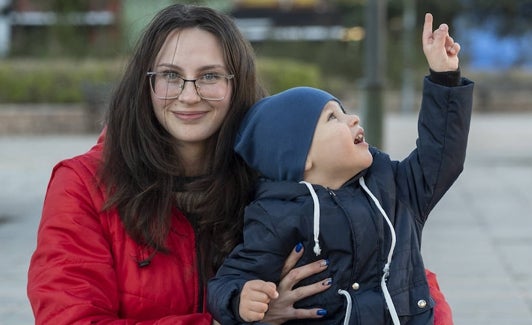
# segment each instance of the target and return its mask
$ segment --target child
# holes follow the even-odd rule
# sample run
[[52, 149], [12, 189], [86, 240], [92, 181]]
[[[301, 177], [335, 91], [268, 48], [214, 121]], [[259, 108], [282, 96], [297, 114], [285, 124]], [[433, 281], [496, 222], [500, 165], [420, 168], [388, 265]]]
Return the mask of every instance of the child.
[[321, 319], [289, 323], [320, 324], [430, 324], [434, 323], [434, 301], [431, 296], [420, 251], [422, 230], [429, 213], [463, 170], [471, 114], [473, 82], [460, 77], [457, 55], [461, 47], [449, 37], [447, 24], [432, 32], [432, 15], [426, 14], [423, 35], [423, 48], [430, 67], [430, 74], [424, 81], [423, 101], [419, 117], [417, 148], [403, 161], [393, 161], [383, 152], [366, 144], [359, 116], [347, 114], [338, 99], [324, 91], [306, 87], [298, 87], [261, 100], [252, 107], [242, 124], [235, 145], [236, 152], [263, 176], [257, 187], [256, 198], [247, 208], [245, 214], [244, 242], [235, 248], [209, 284], [208, 291], [209, 308], [214, 317], [223, 324], [260, 321], [267, 309], [269, 301], [277, 297], [276, 289], [285, 257], [297, 242], [308, 248], [299, 262], [303, 264], [322, 258], [329, 260], [328, 268], [321, 274], [305, 279], [300, 285], [310, 284], [327, 277], [323, 284], [332, 286], [323, 293], [301, 300], [296, 307], [326, 306]]

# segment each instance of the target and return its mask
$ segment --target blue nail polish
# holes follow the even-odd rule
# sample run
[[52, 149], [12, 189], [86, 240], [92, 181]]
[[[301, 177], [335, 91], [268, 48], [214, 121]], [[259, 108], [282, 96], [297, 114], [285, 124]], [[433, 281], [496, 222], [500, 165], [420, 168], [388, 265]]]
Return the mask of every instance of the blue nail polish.
[[323, 316], [327, 315], [327, 311], [325, 309], [321, 309], [317, 311], [317, 315], [322, 316]]
[[303, 246], [303, 245], [302, 243], [298, 243], [295, 248], [296, 253], [298, 253], [302, 250]]

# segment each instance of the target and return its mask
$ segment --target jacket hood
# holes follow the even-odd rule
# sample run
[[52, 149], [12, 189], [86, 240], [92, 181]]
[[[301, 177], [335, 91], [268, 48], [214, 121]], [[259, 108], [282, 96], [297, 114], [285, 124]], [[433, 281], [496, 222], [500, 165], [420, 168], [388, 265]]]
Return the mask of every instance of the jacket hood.
[[316, 125], [323, 108], [327, 102], [333, 100], [341, 102], [332, 95], [319, 89], [308, 87], [296, 87], [262, 99], [252, 106], [242, 123], [236, 138], [234, 149], [242, 157], [246, 163], [259, 172], [265, 177], [276, 181], [301, 181], [303, 177], [306, 158], [311, 145]]

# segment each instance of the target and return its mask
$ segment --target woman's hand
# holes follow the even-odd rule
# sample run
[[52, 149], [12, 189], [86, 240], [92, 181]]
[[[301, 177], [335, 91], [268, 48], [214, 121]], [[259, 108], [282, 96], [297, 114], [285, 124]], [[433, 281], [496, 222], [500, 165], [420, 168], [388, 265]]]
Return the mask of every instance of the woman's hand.
[[292, 305], [302, 299], [319, 293], [329, 288], [331, 284], [331, 279], [325, 279], [317, 283], [293, 289], [294, 286], [302, 280], [310, 276], [324, 271], [328, 266], [328, 260], [320, 260], [300, 267], [294, 268], [297, 262], [302, 257], [303, 248], [302, 244], [298, 244], [288, 257], [283, 268], [281, 276], [281, 280], [277, 288], [279, 297], [270, 301], [268, 310], [263, 320], [264, 323], [273, 324], [281, 324], [289, 320], [296, 319], [313, 319], [323, 317], [327, 312], [323, 309], [318, 308], [306, 309], [297, 309]]

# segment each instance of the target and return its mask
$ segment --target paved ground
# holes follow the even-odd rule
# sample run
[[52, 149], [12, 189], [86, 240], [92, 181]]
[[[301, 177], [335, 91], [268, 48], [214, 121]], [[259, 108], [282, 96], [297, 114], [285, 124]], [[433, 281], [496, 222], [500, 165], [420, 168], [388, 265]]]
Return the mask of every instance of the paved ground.
[[[532, 276], [530, 270], [532, 266], [532, 194], [530, 190], [532, 183], [532, 113], [511, 115], [475, 115], [472, 121], [466, 167], [460, 178], [433, 211], [424, 233], [423, 251], [426, 265], [437, 273], [442, 288], [452, 307], [456, 325], [493, 325], [498, 324], [519, 325], [532, 324]], [[387, 146], [400, 154], [408, 152], [411, 137], [403, 131], [415, 132], [415, 120], [402, 117], [392, 117], [387, 120]]]
[[[452, 307], [457, 325], [498, 325], [502, 324], [523, 325], [532, 323], [532, 202], [530, 187], [532, 183], [532, 113], [507, 115], [474, 115], [472, 125], [466, 167], [460, 179], [435, 209], [425, 231], [424, 240], [424, 254], [427, 266], [438, 274], [440, 284]], [[52, 166], [56, 161], [86, 151], [95, 141], [97, 135], [58, 136], [0, 136], [0, 255], [2, 259], [0, 270], [0, 325], [19, 325], [34, 324], [25, 291], [28, 262], [35, 245], [35, 235], [39, 220], [43, 197]], [[385, 148], [398, 159], [406, 155], [415, 142], [416, 115], [393, 115], [385, 117]]]

